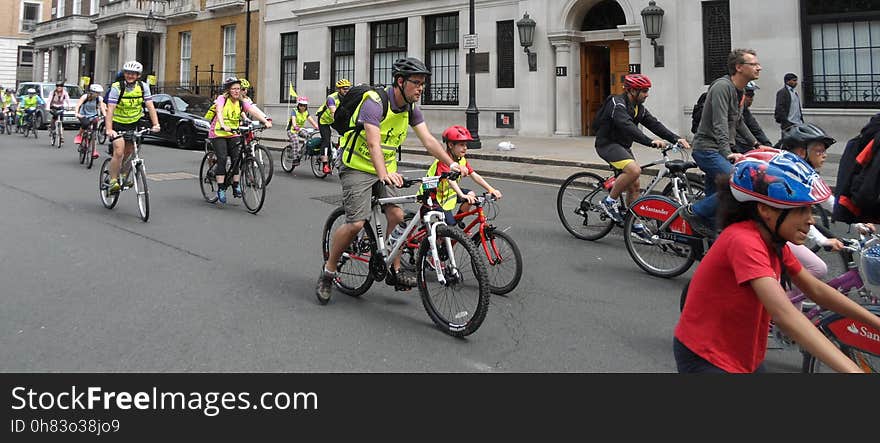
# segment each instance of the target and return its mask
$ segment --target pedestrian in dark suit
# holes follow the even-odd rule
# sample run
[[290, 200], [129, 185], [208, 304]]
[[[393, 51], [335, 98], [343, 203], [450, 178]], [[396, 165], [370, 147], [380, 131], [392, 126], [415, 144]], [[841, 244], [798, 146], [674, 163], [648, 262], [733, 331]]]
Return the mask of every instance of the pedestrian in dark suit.
[[784, 77], [785, 85], [776, 93], [776, 103], [774, 115], [776, 123], [779, 123], [782, 131], [795, 124], [804, 124], [802, 112], [802, 103], [796, 89], [798, 82], [798, 78], [796, 74], [792, 73], [787, 73]]

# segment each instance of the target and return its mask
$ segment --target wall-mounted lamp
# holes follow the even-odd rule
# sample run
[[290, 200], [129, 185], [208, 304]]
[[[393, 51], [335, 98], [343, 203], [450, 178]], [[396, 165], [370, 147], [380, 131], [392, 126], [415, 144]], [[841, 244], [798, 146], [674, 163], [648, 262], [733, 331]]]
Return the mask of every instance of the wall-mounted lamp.
[[651, 43], [654, 48], [654, 67], [664, 67], [664, 54], [663, 45], [656, 45], [656, 40], [660, 37], [661, 33], [664, 10], [656, 5], [656, 1], [649, 1], [649, 6], [645, 7], [641, 12], [645, 31], [645, 36], [651, 40]]
[[529, 47], [533, 45], [534, 41], [534, 34], [536, 26], [535, 20], [531, 19], [526, 12], [522, 18], [516, 22], [518, 28], [520, 43], [528, 57], [529, 71], [537, 71], [537, 54], [529, 50]]

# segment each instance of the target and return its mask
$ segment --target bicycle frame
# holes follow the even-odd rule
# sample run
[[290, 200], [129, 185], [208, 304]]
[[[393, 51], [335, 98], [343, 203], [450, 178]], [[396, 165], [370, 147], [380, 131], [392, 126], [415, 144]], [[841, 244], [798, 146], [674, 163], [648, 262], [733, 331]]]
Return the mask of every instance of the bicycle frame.
[[[122, 159], [121, 165], [128, 163], [129, 165], [128, 175], [137, 170], [137, 166], [140, 165], [146, 175], [146, 168], [143, 160], [139, 155], [139, 150], [142, 138], [144, 133], [150, 131], [149, 127], [141, 130], [131, 131], [126, 131], [118, 133], [121, 138], [124, 133], [134, 134], [133, 140], [131, 140], [133, 147], [132, 153]], [[141, 195], [146, 194], [139, 188], [137, 180], [133, 180], [134, 188], [137, 195]], [[120, 173], [122, 173], [123, 168], [120, 166]], [[123, 136], [124, 143], [126, 141]]]
[[[674, 174], [666, 167], [666, 163], [670, 161], [668, 153], [670, 151], [679, 152], [683, 148], [677, 143], [661, 150], [662, 157], [646, 164], [640, 165], [640, 169], [644, 169], [659, 165], [663, 166], [651, 180], [644, 190], [644, 194], [648, 194], [659, 184], [661, 180], [667, 177], [674, 177]], [[613, 175], [605, 180], [605, 187], [610, 189], [616, 178], [623, 171], [612, 167]], [[684, 204], [688, 203], [686, 198], [683, 197], [685, 193], [680, 190], [677, 185], [677, 180], [673, 180], [675, 187], [675, 197]]]

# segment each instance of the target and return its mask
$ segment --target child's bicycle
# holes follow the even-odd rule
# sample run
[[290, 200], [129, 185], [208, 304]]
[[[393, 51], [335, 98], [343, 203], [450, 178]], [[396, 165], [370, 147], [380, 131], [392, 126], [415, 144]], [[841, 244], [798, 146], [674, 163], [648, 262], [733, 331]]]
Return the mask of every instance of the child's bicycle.
[[96, 157], [91, 154], [97, 152], [96, 145], [96, 141], [97, 121], [103, 117], [96, 117], [91, 120], [88, 127], [83, 132], [77, 151], [80, 164], [84, 164], [90, 170]]
[[308, 162], [314, 175], [319, 178], [324, 178], [328, 175], [332, 175], [334, 170], [338, 171], [340, 163], [340, 159], [338, 153], [339, 144], [338, 139], [333, 141], [331, 137], [331, 146], [329, 150], [329, 158], [330, 174], [324, 172], [324, 163], [321, 159], [323, 152], [321, 148], [322, 139], [318, 130], [313, 128], [303, 128], [295, 135], [297, 143], [293, 143], [293, 139], [281, 152], [281, 163], [284, 170], [289, 173], [293, 171], [295, 167], [299, 165], [304, 161]]
[[38, 131], [33, 122], [37, 111], [33, 110], [32, 112], [25, 112], [22, 118], [22, 126], [21, 131], [26, 139], [32, 131], [35, 139], [39, 138], [38, 137]]
[[[523, 262], [520, 249], [511, 236], [491, 223], [497, 216], [496, 197], [489, 192], [477, 197], [472, 209], [466, 212], [457, 212], [454, 217], [458, 225], [465, 233], [480, 249], [485, 255], [487, 259], [490, 291], [497, 295], [504, 295], [515, 289], [521, 279], [523, 270]], [[416, 262], [416, 253], [419, 245], [427, 233], [422, 229], [413, 234], [407, 239], [406, 248], [402, 253], [401, 265], [413, 270]], [[413, 218], [415, 213], [411, 211], [406, 212], [404, 224]], [[470, 216], [476, 216], [466, 226], [464, 220]]]
[[[375, 281], [385, 281], [399, 290], [410, 289], [398, 285], [392, 262], [406, 247], [410, 235], [420, 229], [426, 233], [418, 246], [415, 264], [418, 287], [424, 307], [435, 324], [447, 334], [458, 337], [466, 336], [476, 331], [484, 321], [489, 305], [490, 292], [485, 259], [476, 246], [460, 228], [446, 225], [444, 211], [438, 210], [429, 192], [397, 197], [377, 198], [374, 190], [372, 201], [372, 216], [350, 244], [346, 245], [337, 265], [336, 287], [345, 294], [356, 297], [365, 293]], [[387, 245], [383, 232], [381, 206], [387, 204], [417, 203], [422, 203], [418, 218], [413, 216], [399, 237]], [[341, 206], [332, 212], [325, 223], [322, 240], [324, 262], [328, 259], [334, 232], [346, 222], [345, 210]], [[445, 173], [439, 176], [427, 176], [414, 179], [405, 178], [403, 188], [418, 184], [425, 190], [435, 189], [441, 179], [454, 178], [458, 173]], [[321, 305], [330, 302], [319, 297]]]
[[[880, 331], [875, 330], [869, 326], [824, 309], [817, 304], [806, 304], [807, 297], [794, 285], [787, 295], [793, 304], [801, 305], [804, 313], [829, 340], [840, 348], [846, 356], [855, 361], [865, 372], [880, 373]], [[880, 237], [873, 235], [869, 237], [861, 236], [859, 240], [851, 239], [840, 239], [846, 246], [839, 252], [847, 269], [844, 273], [826, 282], [830, 286], [858, 301], [867, 309], [880, 317]], [[799, 349], [803, 355], [802, 373], [826, 372], [830, 370], [817, 359], [802, 349], [771, 321], [769, 340], [773, 340], [784, 349]], [[690, 281], [688, 280], [680, 295], [680, 311], [684, 308]]]
[[[113, 157], [105, 159], [100, 169], [99, 176], [99, 196], [105, 208], [113, 209], [117, 203], [120, 195], [125, 190], [134, 188], [136, 193], [138, 210], [141, 218], [144, 222], [148, 221], [150, 212], [148, 188], [144, 160], [139, 156], [139, 151], [143, 138], [143, 134], [151, 130], [150, 128], [144, 128], [133, 131], [124, 131], [118, 133], [120, 137], [133, 142], [134, 148], [131, 154], [122, 160], [119, 179], [121, 187], [118, 193], [109, 193], [110, 179], [110, 163]], [[124, 180], [122, 173], [126, 170], [125, 165], [129, 163], [128, 173]], [[129, 180], [133, 174], [134, 180]]]

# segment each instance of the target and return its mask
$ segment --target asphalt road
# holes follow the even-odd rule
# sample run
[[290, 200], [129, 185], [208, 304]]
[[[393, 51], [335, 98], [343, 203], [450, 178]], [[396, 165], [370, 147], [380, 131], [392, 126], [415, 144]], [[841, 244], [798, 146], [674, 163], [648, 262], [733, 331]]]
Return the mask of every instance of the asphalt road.
[[[148, 144], [142, 151], [150, 175], [151, 217], [147, 224], [138, 219], [134, 193], [124, 191], [116, 208], [108, 211], [100, 203], [97, 191], [98, 161], [91, 171], [78, 164], [71, 130], [61, 151], [50, 147], [44, 130], [39, 141], [15, 135], [0, 137], [0, 259], [0, 371], [219, 372], [675, 372], [670, 340], [677, 317], [680, 287], [693, 271], [671, 281], [647, 276], [630, 260], [618, 231], [596, 243], [573, 239], [562, 227], [555, 213], [556, 186], [498, 180], [492, 181], [504, 194], [496, 224], [508, 228], [523, 252], [526, 270], [518, 288], [506, 297], [494, 296], [485, 322], [477, 332], [463, 340], [449, 337], [433, 326], [416, 291], [400, 292], [378, 283], [359, 300], [337, 293], [327, 306], [315, 301], [314, 288], [321, 264], [320, 239], [322, 225], [341, 189], [337, 178], [315, 179], [307, 169], [285, 174], [278, 165], [261, 213], [249, 215], [238, 199], [220, 209], [203, 201], [196, 178], [202, 153]], [[801, 358], [794, 353], [771, 351], [767, 365], [775, 372], [797, 372]]]

